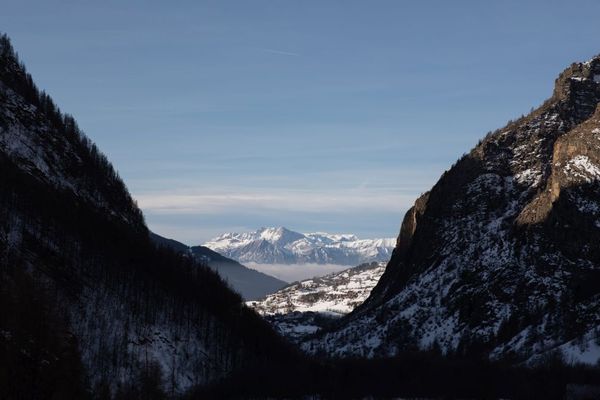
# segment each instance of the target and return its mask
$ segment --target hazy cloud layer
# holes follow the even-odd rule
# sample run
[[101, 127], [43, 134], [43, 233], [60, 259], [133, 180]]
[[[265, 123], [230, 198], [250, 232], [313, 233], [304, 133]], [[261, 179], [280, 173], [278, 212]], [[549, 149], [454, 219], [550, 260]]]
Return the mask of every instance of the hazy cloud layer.
[[379, 192], [374, 193], [358, 191], [332, 192], [324, 191], [320, 192], [291, 190], [283, 191], [272, 191], [268, 193], [246, 191], [226, 193], [216, 193], [191, 189], [174, 192], [155, 192], [135, 196], [143, 209], [153, 213], [164, 213], [168, 214], [185, 213], [196, 213], [200, 214], [249, 209], [266, 212], [277, 210], [332, 213], [359, 210], [381, 210], [397, 212], [410, 206], [415, 199], [415, 195], [407, 195], [390, 192]]
[[150, 228], [161, 235], [171, 237], [191, 245], [199, 244], [225, 232], [241, 232], [254, 230], [262, 226], [284, 226], [300, 232], [324, 231], [332, 233], [353, 233], [363, 238], [384, 237], [395, 237], [404, 214], [423, 190], [435, 181], [440, 172], [440, 166], [413, 170], [391, 170], [371, 168], [315, 171], [303, 169], [289, 174], [275, 174], [276, 169], [269, 175], [260, 175], [246, 169], [240, 170], [235, 177], [210, 175], [209, 179], [196, 181], [184, 173], [174, 176], [161, 176], [161, 171], [156, 172], [153, 179], [132, 179], [134, 196], [143, 210]]
[[340, 271], [352, 267], [351, 265], [319, 264], [269, 264], [245, 263], [246, 266], [290, 283], [296, 281], [317, 277]]

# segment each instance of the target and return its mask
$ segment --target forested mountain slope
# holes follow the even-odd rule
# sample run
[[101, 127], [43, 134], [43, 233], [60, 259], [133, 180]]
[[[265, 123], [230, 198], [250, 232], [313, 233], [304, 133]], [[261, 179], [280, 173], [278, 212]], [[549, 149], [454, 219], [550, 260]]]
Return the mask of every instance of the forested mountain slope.
[[142, 387], [176, 393], [227, 374], [235, 369], [283, 356], [288, 348], [255, 313], [244, 306], [241, 297], [230, 290], [215, 272], [169, 249], [159, 248], [151, 241], [141, 212], [110, 163], [78, 128], [73, 118], [60, 112], [48, 95], [39, 91], [17, 58], [8, 38], [0, 36], [0, 398], [85, 398], [86, 387], [97, 393], [134, 393]]

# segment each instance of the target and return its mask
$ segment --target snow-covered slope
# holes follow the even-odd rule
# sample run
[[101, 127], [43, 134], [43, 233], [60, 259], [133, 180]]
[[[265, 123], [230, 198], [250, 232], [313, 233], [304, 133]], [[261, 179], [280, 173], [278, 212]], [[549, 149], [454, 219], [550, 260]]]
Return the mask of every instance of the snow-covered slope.
[[431, 190], [419, 198], [405, 216], [397, 245], [384, 274], [368, 299], [333, 330], [302, 344], [307, 351], [343, 356], [366, 356], [393, 355], [405, 350], [438, 346], [445, 352], [473, 353], [517, 361], [531, 361], [555, 349], [565, 350], [568, 358], [594, 363], [599, 359], [596, 343], [600, 342], [600, 101], [600, 56], [588, 62], [573, 64], [558, 77], [553, 96], [536, 110], [489, 135], [445, 173]]
[[374, 261], [388, 261], [397, 239], [360, 239], [351, 234], [331, 234], [319, 232], [303, 234], [289, 230], [283, 227], [276, 228], [262, 228], [256, 231], [245, 233], [226, 233], [205, 243], [205, 246], [226, 256], [241, 262], [250, 262], [272, 264], [294, 264], [307, 263], [353, 265]]
[[384, 272], [385, 264], [374, 262], [369, 264], [365, 264], [321, 277], [309, 279], [294, 283], [258, 301], [251, 301], [246, 303], [266, 318], [281, 334], [296, 341], [318, 330], [330, 318], [337, 318], [350, 312], [365, 300]]
[[385, 264], [374, 262], [316, 278], [309, 279], [293, 283], [258, 301], [251, 301], [246, 303], [262, 315], [285, 314], [297, 311], [302, 312], [324, 312], [342, 315], [348, 313], [365, 300], [384, 272]]

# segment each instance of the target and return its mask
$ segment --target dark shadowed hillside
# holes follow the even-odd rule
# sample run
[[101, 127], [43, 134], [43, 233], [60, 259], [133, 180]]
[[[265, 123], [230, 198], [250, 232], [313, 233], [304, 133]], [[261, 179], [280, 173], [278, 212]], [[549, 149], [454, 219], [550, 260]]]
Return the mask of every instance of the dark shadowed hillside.
[[287, 285], [287, 283], [271, 276], [249, 268], [206, 247], [202, 246], [194, 246], [190, 247], [172, 239], [168, 239], [151, 232], [150, 235], [152, 240], [159, 245], [170, 248], [179, 253], [188, 255], [198, 262], [206, 265], [215, 271], [229, 284], [232, 289], [241, 294], [244, 299], [249, 300], [258, 299], [270, 294]]
[[236, 370], [287, 354], [287, 347], [257, 315], [243, 305], [241, 297], [232, 291], [213, 270], [170, 249], [156, 246], [150, 239], [142, 214], [111, 164], [79, 129], [72, 117], [61, 113], [48, 95], [36, 88], [31, 77], [17, 58], [7, 36], [0, 36], [0, 213], [0, 398], [84, 398], [87, 388], [97, 395], [113, 392], [126, 398], [145, 397], [144, 393], [179, 393], [195, 385], [208, 382]]

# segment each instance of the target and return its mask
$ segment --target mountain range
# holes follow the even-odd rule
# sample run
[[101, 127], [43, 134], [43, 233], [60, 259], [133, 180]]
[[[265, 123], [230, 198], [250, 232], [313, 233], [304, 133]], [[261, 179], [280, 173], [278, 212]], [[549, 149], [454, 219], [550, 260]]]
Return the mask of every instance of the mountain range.
[[307, 263], [326, 264], [355, 265], [375, 261], [387, 261], [391, 255], [392, 250], [396, 243], [396, 239], [360, 239], [354, 234], [330, 234], [321, 232], [304, 234], [292, 231], [282, 227], [269, 227], [246, 233], [225, 233], [203, 244], [207, 247], [239, 262], [251, 262], [265, 264], [300, 264]]

